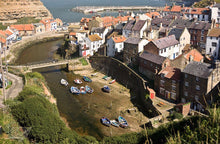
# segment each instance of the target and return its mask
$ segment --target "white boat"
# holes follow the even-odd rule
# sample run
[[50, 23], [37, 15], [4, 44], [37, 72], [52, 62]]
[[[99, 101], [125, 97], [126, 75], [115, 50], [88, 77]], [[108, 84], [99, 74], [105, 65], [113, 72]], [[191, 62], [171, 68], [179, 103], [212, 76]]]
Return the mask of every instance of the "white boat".
[[61, 84], [67, 86], [68, 86], [68, 82], [64, 79], [61, 79]]
[[75, 78], [74, 83], [78, 84], [82, 84], [82, 81], [80, 79], [76, 79]]
[[72, 86], [71, 87], [70, 89], [71, 93], [76, 94], [80, 94], [80, 90], [76, 87]]

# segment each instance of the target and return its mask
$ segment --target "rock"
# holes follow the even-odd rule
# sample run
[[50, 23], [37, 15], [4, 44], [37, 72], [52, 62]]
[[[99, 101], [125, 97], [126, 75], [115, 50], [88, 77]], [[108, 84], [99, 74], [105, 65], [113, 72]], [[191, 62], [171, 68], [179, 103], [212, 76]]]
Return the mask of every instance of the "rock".
[[52, 15], [49, 11], [43, 4], [40, 0], [1, 0], [0, 3], [0, 21], [6, 21], [13, 20], [25, 17], [33, 17], [39, 19], [43, 18], [47, 18], [52, 17]]

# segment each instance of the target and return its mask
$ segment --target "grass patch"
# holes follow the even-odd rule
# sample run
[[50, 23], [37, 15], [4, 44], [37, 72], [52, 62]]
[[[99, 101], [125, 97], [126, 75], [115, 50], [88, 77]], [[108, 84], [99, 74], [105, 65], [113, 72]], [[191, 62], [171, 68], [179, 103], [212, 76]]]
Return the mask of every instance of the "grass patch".
[[9, 81], [7, 86], [6, 89], [10, 88], [12, 85], [12, 81]]
[[83, 65], [88, 65], [88, 62], [84, 59], [86, 58], [81, 58], [80, 61], [82, 64]]

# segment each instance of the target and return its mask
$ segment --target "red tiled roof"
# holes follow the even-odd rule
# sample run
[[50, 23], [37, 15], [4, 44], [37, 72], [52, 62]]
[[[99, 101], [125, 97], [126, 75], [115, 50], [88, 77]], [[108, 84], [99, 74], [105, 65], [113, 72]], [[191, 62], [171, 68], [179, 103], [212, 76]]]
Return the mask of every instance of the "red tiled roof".
[[173, 6], [172, 5], [171, 12], [180, 12], [181, 10], [181, 6], [175, 6], [177, 5]]
[[120, 43], [125, 41], [127, 39], [123, 36], [117, 36], [112, 38], [115, 43]]
[[158, 16], [161, 15], [157, 12], [149, 12], [151, 13], [146, 13], [147, 16], [151, 18], [154, 16]]
[[165, 75], [163, 76], [169, 79], [178, 80], [180, 80], [181, 76], [181, 70], [177, 68], [174, 68], [170, 66], [167, 67], [160, 71], [160, 75], [161, 73]]
[[32, 24], [19, 24], [17, 25], [11, 25], [10, 27], [14, 28], [19, 31], [33, 31], [34, 29], [34, 25]]
[[50, 18], [45, 18], [47, 19], [43, 19], [39, 22], [41, 23], [45, 24], [44, 25], [49, 23], [54, 22], [54, 19]]
[[206, 13], [211, 9], [207, 8], [198, 8], [184, 7], [173, 5], [175, 6], [167, 6], [162, 10], [165, 12], [177, 12], [191, 14], [201, 14]]
[[77, 32], [70, 32], [69, 35], [73, 36], [74, 35], [75, 37], [76, 33]]
[[7, 29], [5, 32], [6, 35], [10, 35], [9, 36], [13, 34], [11, 31]]
[[201, 61], [203, 58], [202, 54], [197, 50], [196, 49], [192, 49], [192, 50], [188, 52], [185, 56], [186, 59], [189, 60], [191, 54], [192, 58], [193, 56], [193, 61], [201, 62]]
[[6, 39], [0, 36], [0, 42], [2, 43], [6, 43]]

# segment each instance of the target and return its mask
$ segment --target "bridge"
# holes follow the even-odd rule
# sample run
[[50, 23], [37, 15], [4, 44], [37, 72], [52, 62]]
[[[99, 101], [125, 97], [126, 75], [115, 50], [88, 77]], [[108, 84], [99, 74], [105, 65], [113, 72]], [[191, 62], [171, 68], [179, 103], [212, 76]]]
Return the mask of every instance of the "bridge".
[[39, 62], [29, 63], [25, 65], [10, 65], [7, 67], [22, 69], [26, 69], [32, 71], [30, 70], [41, 68], [50, 67], [54, 66], [63, 65], [71, 63], [77, 62], [80, 60], [76, 59], [73, 59], [69, 60], [57, 60], [43, 61]]

